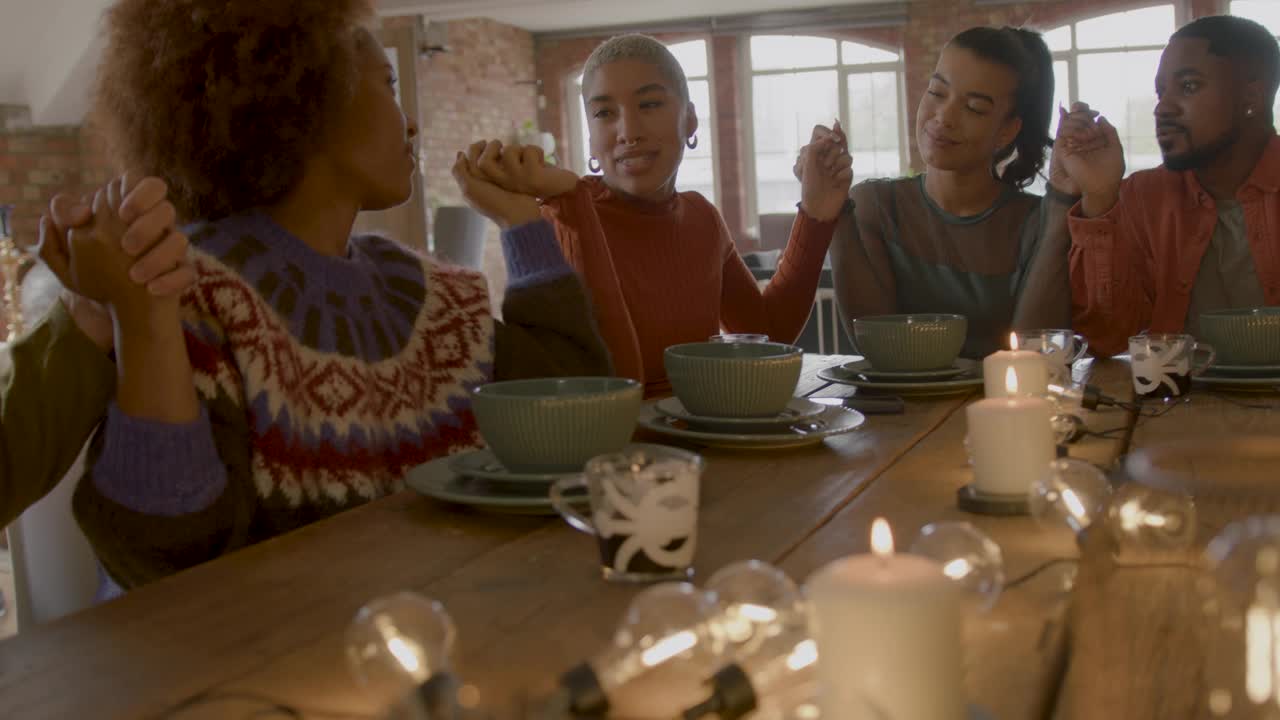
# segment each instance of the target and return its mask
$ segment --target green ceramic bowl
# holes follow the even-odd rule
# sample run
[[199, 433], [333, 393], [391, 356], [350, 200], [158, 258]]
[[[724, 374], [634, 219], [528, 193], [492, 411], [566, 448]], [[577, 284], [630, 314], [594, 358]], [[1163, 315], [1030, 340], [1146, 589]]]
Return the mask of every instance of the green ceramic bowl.
[[674, 393], [689, 412], [695, 415], [729, 418], [748, 417], [767, 417], [782, 412], [793, 397], [802, 370], [803, 352], [799, 347], [777, 343], [700, 342], [670, 346], [664, 352], [665, 367]]
[[1200, 339], [1212, 346], [1217, 354], [1216, 363], [1223, 365], [1280, 365], [1280, 307], [1263, 307], [1265, 308], [1225, 310], [1203, 313], [1200, 317]]
[[491, 450], [509, 471], [527, 473], [580, 472], [588, 459], [598, 455], [620, 451], [630, 441], [642, 401], [643, 389], [640, 383], [625, 378], [579, 377], [517, 380], [490, 383], [474, 389], [471, 394], [473, 408], [480, 432]]
[[967, 320], [963, 315], [949, 314], [902, 314], [858, 318], [851, 321], [851, 334], [857, 351], [865, 357], [876, 370], [906, 372], [951, 368], [963, 346], [967, 331]]

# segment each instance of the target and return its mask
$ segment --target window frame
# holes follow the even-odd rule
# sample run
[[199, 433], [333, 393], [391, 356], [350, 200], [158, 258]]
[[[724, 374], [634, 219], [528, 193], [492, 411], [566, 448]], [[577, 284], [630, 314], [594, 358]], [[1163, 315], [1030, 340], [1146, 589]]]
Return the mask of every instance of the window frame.
[[[697, 134], [701, 141], [710, 137], [713, 196], [707, 199], [718, 208], [722, 192], [722, 180], [719, 165], [721, 148], [718, 141], [716, 115], [717, 105], [712, 38], [708, 35], [697, 35], [670, 42], [662, 42], [667, 47], [689, 42], [703, 41], [706, 55], [707, 74], [685, 77], [690, 84], [696, 81], [706, 81], [708, 88], [708, 106], [705, 111], [707, 127], [700, 122]], [[588, 134], [584, 123], [584, 111], [579, 78], [583, 73], [584, 65], [566, 73], [562, 83], [566, 96], [562, 100], [567, 111], [569, 148], [565, 156], [571, 170], [582, 177], [589, 174], [587, 149], [581, 143], [581, 139]]]
[[[743, 140], [746, 151], [743, 166], [745, 191], [744, 205], [749, 227], [759, 233], [758, 183], [754, 127], [754, 78], [759, 77], [785, 75], [807, 72], [835, 72], [837, 79], [837, 106], [841, 124], [846, 127], [850, 126], [848, 100], [848, 78], [853, 75], [889, 72], [895, 73], [899, 125], [898, 140], [899, 166], [904, 173], [910, 170], [909, 122], [906, 103], [905, 54], [903, 48], [886, 47], [874, 43], [823, 35], [768, 32], [741, 35], [739, 45], [739, 64], [742, 70], [743, 123]], [[778, 35], [833, 40], [836, 44], [836, 64], [810, 67], [756, 70], [752, 67], [751, 38]], [[844, 42], [898, 53], [897, 61], [851, 64], [844, 64]]]

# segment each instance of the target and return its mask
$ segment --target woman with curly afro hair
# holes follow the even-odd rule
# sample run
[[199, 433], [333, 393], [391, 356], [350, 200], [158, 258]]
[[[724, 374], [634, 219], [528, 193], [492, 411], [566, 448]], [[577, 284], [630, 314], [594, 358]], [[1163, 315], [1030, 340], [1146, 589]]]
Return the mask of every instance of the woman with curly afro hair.
[[[129, 174], [97, 193], [92, 223], [70, 231], [71, 289], [110, 306], [115, 331], [117, 395], [93, 444], [90, 469], [77, 488], [73, 508], [110, 578], [106, 593], [127, 589], [396, 491], [409, 467], [480, 443], [466, 388], [498, 378], [609, 373], [609, 358], [594, 326], [585, 294], [531, 200], [485, 183], [461, 155], [453, 172], [467, 199], [501, 225], [511, 283], [503, 305], [505, 323], [494, 320], [482, 275], [438, 264], [382, 237], [350, 234], [358, 211], [392, 208], [410, 197], [417, 127], [397, 106], [392, 69], [367, 25], [371, 13], [363, 0], [119, 0], [106, 15], [108, 41], [97, 92], [98, 118], [117, 160]], [[179, 299], [152, 296], [129, 281], [119, 203], [134, 178], [145, 175], [162, 179], [193, 248], [196, 284]]]

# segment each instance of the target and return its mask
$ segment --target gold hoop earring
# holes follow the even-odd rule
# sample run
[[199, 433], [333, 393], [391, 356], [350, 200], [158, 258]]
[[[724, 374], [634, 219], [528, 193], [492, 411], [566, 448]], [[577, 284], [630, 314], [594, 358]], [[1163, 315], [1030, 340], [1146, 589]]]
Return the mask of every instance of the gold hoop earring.
[[686, 140], [686, 147], [691, 150], [696, 149], [698, 145], [698, 138], [696, 134]]
[[593, 156], [589, 158], [588, 167], [591, 173], [595, 174], [599, 174], [601, 171], [601, 167], [598, 160]]

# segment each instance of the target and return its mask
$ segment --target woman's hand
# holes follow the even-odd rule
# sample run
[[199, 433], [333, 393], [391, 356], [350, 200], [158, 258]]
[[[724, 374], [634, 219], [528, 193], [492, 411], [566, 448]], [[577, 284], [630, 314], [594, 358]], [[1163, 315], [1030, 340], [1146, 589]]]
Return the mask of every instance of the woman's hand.
[[826, 222], [836, 218], [846, 203], [853, 176], [851, 156], [847, 149], [847, 139], [837, 119], [832, 129], [819, 125], [814, 128], [810, 143], [802, 148], [793, 170], [801, 183], [801, 209], [813, 219]]
[[542, 149], [532, 145], [504, 147], [500, 141], [481, 141], [471, 145], [467, 150], [466, 158], [473, 172], [481, 179], [489, 182], [506, 191], [518, 193], [545, 200], [573, 190], [579, 180], [578, 176], [568, 170], [547, 164]]
[[535, 198], [531, 195], [508, 190], [490, 181], [474, 167], [466, 155], [459, 152], [452, 170], [453, 176], [465, 200], [470, 206], [496, 223], [504, 230], [509, 228], [535, 221], [541, 218], [541, 211]]

